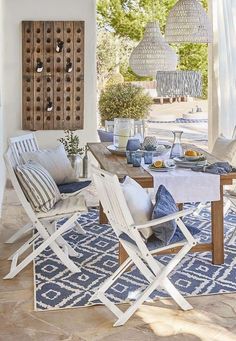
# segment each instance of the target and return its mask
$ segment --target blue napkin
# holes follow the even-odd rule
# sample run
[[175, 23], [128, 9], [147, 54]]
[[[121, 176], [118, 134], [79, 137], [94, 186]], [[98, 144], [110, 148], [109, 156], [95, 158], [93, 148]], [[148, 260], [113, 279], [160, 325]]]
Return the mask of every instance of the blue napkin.
[[190, 168], [194, 171], [203, 172], [214, 174], [227, 174], [235, 170], [233, 168], [228, 162], [217, 162], [210, 165], [208, 165], [201, 167], [194, 167]]

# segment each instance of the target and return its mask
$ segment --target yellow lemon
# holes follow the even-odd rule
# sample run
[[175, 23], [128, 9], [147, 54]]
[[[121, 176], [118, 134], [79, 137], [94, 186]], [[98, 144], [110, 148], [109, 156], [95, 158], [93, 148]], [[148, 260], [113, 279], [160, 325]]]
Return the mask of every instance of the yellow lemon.
[[187, 150], [185, 153], [186, 156], [198, 156], [198, 152], [197, 152], [193, 150]]
[[153, 163], [154, 167], [158, 168], [162, 168], [164, 165], [163, 161], [162, 160], [158, 160]]

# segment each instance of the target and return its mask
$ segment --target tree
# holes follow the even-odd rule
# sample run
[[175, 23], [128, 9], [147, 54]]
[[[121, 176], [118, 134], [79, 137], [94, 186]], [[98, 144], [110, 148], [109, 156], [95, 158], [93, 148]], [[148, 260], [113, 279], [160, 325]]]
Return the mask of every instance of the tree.
[[[165, 27], [167, 17], [171, 8], [173, 7], [177, 0], [99, 0], [97, 5], [98, 19], [98, 23], [99, 27], [104, 27], [111, 31], [115, 36], [127, 38], [137, 42], [142, 39], [145, 27], [148, 21], [159, 20], [161, 30], [163, 34]], [[179, 68], [183, 70], [201, 70], [203, 77], [203, 96], [207, 97], [207, 77], [208, 71], [207, 44], [180, 44], [174, 46], [179, 56]], [[128, 66], [126, 67], [121, 67], [121, 71], [126, 80], [139, 80], [140, 78], [133, 73]], [[203, 7], [207, 9], [207, 0], [202, 0]]]

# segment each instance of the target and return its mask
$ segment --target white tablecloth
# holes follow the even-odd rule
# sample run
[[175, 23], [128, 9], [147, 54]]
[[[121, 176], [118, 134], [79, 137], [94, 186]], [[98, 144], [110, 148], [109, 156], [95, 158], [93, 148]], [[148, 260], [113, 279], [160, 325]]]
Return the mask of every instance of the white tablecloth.
[[[168, 172], [155, 172], [148, 169], [148, 165], [142, 164], [143, 168], [144, 168], [153, 176], [154, 182], [154, 187], [155, 193], [161, 184], [165, 186], [172, 195], [176, 202], [180, 203], [189, 202], [198, 202], [215, 201], [220, 200], [220, 176], [213, 174], [199, 172], [195, 172], [189, 169], [180, 168], [176, 167], [175, 169]], [[154, 159], [166, 159], [166, 157], [159, 157]]]

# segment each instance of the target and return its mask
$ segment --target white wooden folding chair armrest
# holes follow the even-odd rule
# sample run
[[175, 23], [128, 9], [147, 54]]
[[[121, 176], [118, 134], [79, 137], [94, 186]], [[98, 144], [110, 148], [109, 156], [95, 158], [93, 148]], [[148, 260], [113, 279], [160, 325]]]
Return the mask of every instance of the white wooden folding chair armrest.
[[189, 208], [191, 209], [184, 210], [171, 214], [167, 216], [151, 220], [143, 224], [138, 224], [140, 225], [134, 224], [131, 226], [134, 227], [139, 230], [145, 228], [150, 227], [163, 223], [173, 220], [177, 219], [178, 218], [183, 217], [190, 214], [194, 212], [195, 209], [193, 208]]

